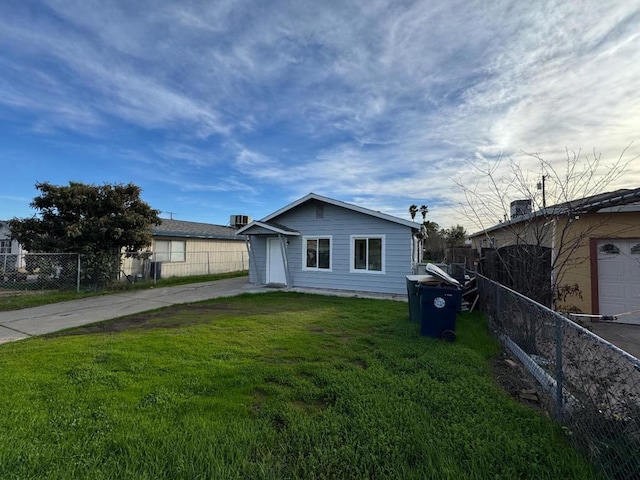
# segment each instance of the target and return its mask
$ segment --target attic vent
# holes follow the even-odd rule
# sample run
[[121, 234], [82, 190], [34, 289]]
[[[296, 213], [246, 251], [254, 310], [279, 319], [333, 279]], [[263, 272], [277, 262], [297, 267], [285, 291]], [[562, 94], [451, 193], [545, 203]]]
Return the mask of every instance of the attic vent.
[[240, 228], [245, 226], [250, 223], [252, 219], [249, 216], [245, 215], [231, 215], [230, 218], [230, 226], [234, 227], [235, 228]]

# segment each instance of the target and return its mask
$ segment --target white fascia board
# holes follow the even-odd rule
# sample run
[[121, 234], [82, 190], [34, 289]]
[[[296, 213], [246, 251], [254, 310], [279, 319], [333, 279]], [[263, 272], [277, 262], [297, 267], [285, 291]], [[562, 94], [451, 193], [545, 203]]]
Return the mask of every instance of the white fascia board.
[[326, 197], [314, 193], [310, 193], [262, 219], [263, 222], [268, 221], [310, 200], [315, 200], [354, 211], [388, 221], [406, 226], [415, 230], [419, 230], [421, 225], [415, 222], [406, 220], [387, 214], [337, 200]]

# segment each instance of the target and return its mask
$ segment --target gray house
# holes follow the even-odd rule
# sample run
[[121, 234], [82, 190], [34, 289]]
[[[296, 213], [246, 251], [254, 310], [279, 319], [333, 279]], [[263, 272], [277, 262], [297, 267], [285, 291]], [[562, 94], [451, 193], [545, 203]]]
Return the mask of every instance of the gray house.
[[248, 239], [249, 257], [249, 282], [256, 284], [273, 284], [291, 287], [325, 288], [396, 294], [406, 293], [405, 276], [411, 273], [418, 257], [418, 242], [414, 234], [419, 232], [420, 224], [340, 201], [310, 193], [262, 219], [250, 223], [237, 231], [237, 235], [246, 235]]

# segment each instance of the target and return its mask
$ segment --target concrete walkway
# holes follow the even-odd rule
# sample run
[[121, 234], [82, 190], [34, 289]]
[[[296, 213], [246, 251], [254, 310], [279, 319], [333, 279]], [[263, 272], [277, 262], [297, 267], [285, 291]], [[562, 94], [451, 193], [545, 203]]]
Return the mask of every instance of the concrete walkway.
[[80, 326], [178, 304], [196, 302], [213, 298], [233, 296], [245, 293], [256, 293], [268, 291], [263, 287], [249, 284], [247, 276], [228, 279], [170, 287], [153, 288], [92, 297], [12, 311], [0, 312], [0, 344], [54, 332], [69, 328]]
[[353, 291], [324, 290], [300, 288], [275, 288], [250, 284], [246, 276], [208, 282], [169, 287], [154, 288], [92, 297], [12, 311], [0, 312], [0, 344], [103, 321], [173, 305], [196, 302], [215, 298], [235, 296], [244, 293], [263, 293], [277, 290], [340, 296], [389, 299], [407, 302], [407, 295], [395, 295], [377, 294]]

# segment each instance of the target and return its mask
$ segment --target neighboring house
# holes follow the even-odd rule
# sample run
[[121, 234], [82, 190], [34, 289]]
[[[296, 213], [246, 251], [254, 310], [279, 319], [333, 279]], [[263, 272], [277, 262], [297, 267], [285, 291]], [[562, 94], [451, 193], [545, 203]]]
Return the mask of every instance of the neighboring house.
[[[512, 203], [512, 219], [470, 236], [473, 248], [487, 259], [493, 251], [508, 251], [518, 245], [537, 245], [542, 249], [548, 249], [549, 257], [545, 260], [549, 266], [547, 277], [549, 284], [556, 284], [560, 287], [574, 288], [573, 295], [558, 301], [555, 307], [596, 315], [614, 315], [639, 310], [635, 313], [619, 316], [620, 321], [640, 324], [640, 187], [605, 193], [556, 205], [534, 212], [527, 208], [514, 214]], [[562, 271], [551, 271], [550, 264], [563, 265]], [[518, 272], [530, 276], [531, 271]], [[559, 276], [555, 281], [553, 275]]]
[[162, 219], [162, 224], [153, 227], [152, 234], [152, 244], [150, 248], [152, 255], [126, 261], [123, 270], [127, 275], [139, 275], [146, 274], [159, 278], [232, 272], [248, 269], [248, 256], [244, 238], [236, 235], [237, 229], [232, 227], [204, 223], [184, 221], [169, 219]]
[[[248, 255], [244, 237], [236, 236], [237, 228], [212, 224], [166, 219], [162, 219], [161, 224], [152, 228], [152, 244], [148, 251], [136, 257], [125, 258], [122, 267], [122, 273], [129, 277], [134, 276], [151, 276], [157, 278], [233, 272], [248, 269]], [[7, 222], [0, 220], [0, 270], [14, 271], [23, 254], [27, 253], [16, 240], [11, 240]]]
[[19, 254], [24, 253], [22, 248], [20, 244], [15, 240], [11, 239], [11, 233], [9, 227], [8, 221], [0, 221], [0, 254]]
[[15, 240], [11, 239], [11, 233], [9, 229], [8, 221], [0, 221], [0, 271], [5, 272], [15, 271], [20, 266], [21, 256], [22, 254], [26, 253], [22, 248], [22, 246]]
[[238, 230], [237, 235], [247, 235], [250, 255], [249, 279], [251, 283], [284, 285], [290, 287], [306, 287], [397, 294], [406, 293], [406, 275], [411, 274], [417, 258], [418, 244], [413, 234], [419, 231], [420, 225], [416, 223], [340, 201], [310, 193], [275, 212]]

